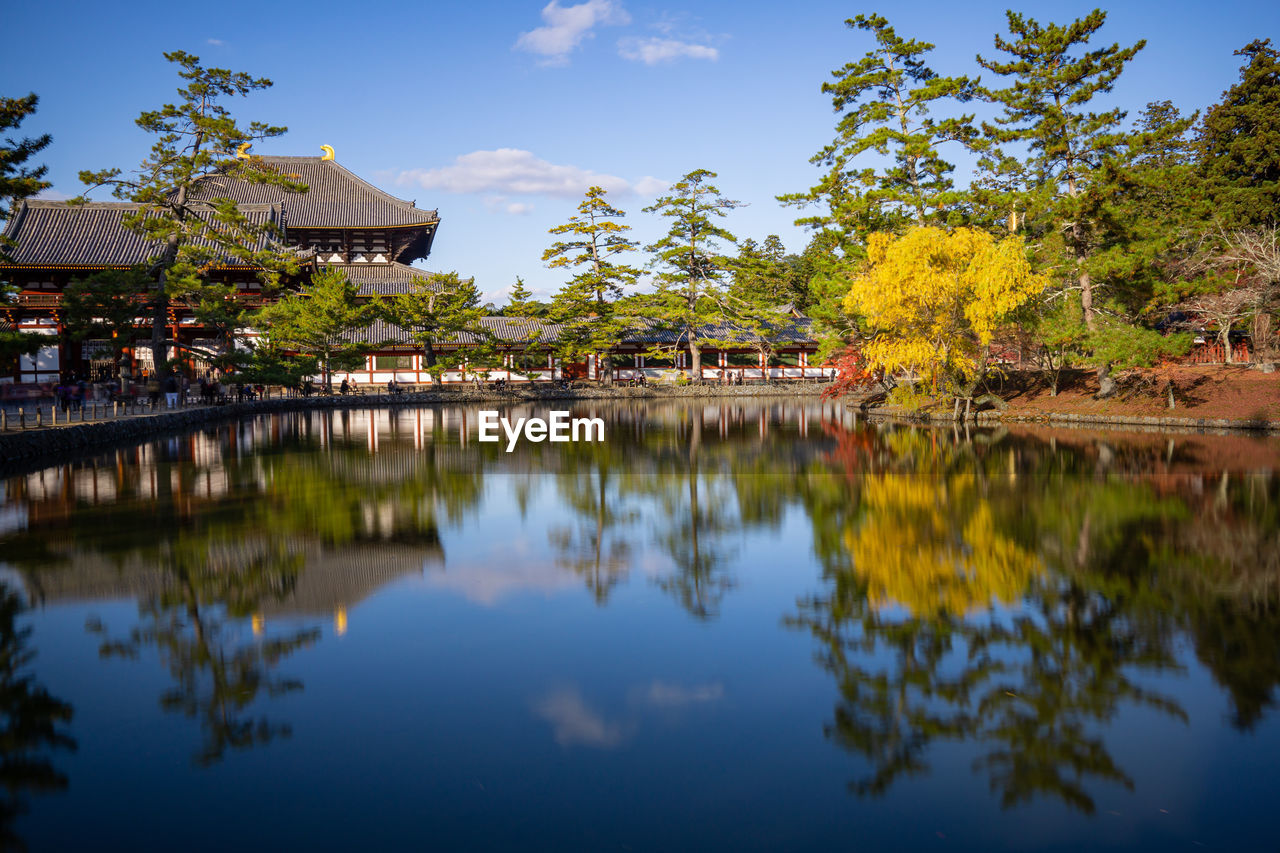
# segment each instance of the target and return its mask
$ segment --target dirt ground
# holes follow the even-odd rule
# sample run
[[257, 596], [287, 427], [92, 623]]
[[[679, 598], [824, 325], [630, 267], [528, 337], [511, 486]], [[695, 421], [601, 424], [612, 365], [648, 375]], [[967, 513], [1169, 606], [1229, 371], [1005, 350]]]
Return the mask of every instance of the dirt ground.
[[[1073, 371], [1063, 376], [1057, 396], [1051, 396], [1043, 375], [1032, 371], [1009, 371], [1005, 378], [991, 382], [991, 389], [1009, 403], [1009, 414], [1065, 413], [1069, 414], [1158, 416], [1280, 420], [1280, 371], [1268, 374], [1247, 366], [1192, 365], [1116, 374], [1119, 391], [1114, 397], [1104, 400], [1094, 399], [1099, 385], [1093, 371]], [[1169, 380], [1174, 384], [1175, 409], [1168, 409], [1165, 390]]]

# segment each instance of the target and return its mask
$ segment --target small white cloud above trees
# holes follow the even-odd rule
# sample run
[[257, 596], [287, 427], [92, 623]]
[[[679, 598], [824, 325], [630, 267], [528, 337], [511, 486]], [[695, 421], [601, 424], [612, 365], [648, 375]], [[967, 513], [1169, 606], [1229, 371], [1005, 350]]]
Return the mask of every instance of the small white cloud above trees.
[[[486, 193], [499, 196], [516, 195], [544, 195], [563, 198], [579, 198], [589, 186], [600, 186], [617, 195], [637, 194], [643, 196], [653, 195], [666, 188], [667, 182], [648, 176], [634, 181], [570, 165], [555, 164], [540, 158], [529, 151], [511, 148], [474, 151], [457, 157], [452, 165], [431, 169], [414, 169], [401, 172], [395, 182], [400, 185], [415, 184], [426, 189], [457, 193]], [[529, 206], [516, 203], [505, 211], [516, 214], [529, 212]]]
[[630, 16], [621, 5], [613, 0], [593, 0], [570, 6], [561, 6], [558, 0], [552, 0], [542, 10], [541, 15], [545, 25], [521, 34], [514, 47], [542, 56], [541, 65], [562, 65], [567, 63], [569, 54], [585, 39], [594, 36], [593, 30], [599, 26], [624, 25], [631, 23]]
[[526, 202], [515, 202], [502, 195], [489, 195], [482, 200], [486, 210], [491, 213], [505, 213], [509, 215], [526, 215], [534, 210], [534, 206]]
[[642, 62], [647, 65], [654, 65], [687, 58], [714, 61], [719, 59], [719, 50], [714, 47], [666, 38], [654, 37], [645, 38], [627, 37], [618, 42], [619, 55], [625, 59]]

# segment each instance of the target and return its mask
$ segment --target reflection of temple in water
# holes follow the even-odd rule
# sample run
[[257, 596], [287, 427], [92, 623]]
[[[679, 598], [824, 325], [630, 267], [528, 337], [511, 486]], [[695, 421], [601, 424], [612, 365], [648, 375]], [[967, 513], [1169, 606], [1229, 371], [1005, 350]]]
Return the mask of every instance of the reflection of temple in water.
[[[290, 588], [277, 590], [278, 597], [266, 596], [258, 608], [262, 617], [310, 617], [334, 614], [335, 619], [383, 587], [401, 579], [422, 575], [430, 567], [443, 567], [443, 552], [438, 543], [374, 543], [328, 549], [307, 542], [286, 540], [286, 546], [302, 558], [302, 567]], [[76, 549], [65, 554], [67, 565], [52, 570], [36, 571], [24, 570], [19, 573], [27, 600], [35, 606], [112, 599], [160, 599], [177, 588], [178, 580], [170, 569], [136, 554], [118, 562], [98, 553]], [[266, 543], [244, 542], [225, 546], [226, 553], [218, 555], [238, 564], [251, 563]]]

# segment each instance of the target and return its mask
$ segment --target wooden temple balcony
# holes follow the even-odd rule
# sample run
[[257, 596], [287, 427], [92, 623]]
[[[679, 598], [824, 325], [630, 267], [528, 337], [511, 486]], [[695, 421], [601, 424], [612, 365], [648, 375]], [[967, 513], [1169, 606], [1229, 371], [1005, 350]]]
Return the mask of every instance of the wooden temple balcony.
[[62, 293], [18, 293], [9, 297], [10, 305], [19, 307], [38, 308], [56, 308], [62, 304]]

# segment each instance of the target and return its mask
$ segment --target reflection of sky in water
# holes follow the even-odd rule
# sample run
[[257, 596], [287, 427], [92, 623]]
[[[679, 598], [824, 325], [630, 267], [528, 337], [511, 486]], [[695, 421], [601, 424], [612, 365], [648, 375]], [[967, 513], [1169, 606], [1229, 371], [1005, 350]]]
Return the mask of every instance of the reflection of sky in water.
[[[1273, 479], [1236, 473], [1222, 505], [1218, 472], [1191, 471], [1211, 439], [1187, 437], [1184, 449], [1114, 441], [1101, 475], [1098, 453], [1066, 436], [1006, 436], [967, 452], [949, 430], [907, 436], [820, 428], [831, 406], [704, 406], [698, 435], [680, 406], [612, 410], [607, 449], [524, 448], [512, 455], [482, 451], [457, 430], [475, 416], [457, 409], [263, 420], [11, 480], [0, 513], [0, 580], [27, 593], [36, 680], [76, 710], [69, 726], [79, 749], [52, 756], [71, 783], [64, 793], [26, 796], [30, 812], [13, 826], [34, 849], [69, 849], [91, 833], [107, 849], [144, 846], [306, 848], [777, 849], [781, 848], [1162, 849], [1194, 843], [1246, 850], [1269, 836], [1280, 728], [1266, 701], [1249, 729], [1235, 728], [1225, 680], [1271, 692], [1265, 621], [1210, 620], [1193, 603], [1223, 586], [1178, 586], [1213, 574], [1178, 574], [1178, 548], [1225, 528], [1273, 542], [1278, 494]], [[849, 562], [857, 532], [917, 525], [919, 551], [954, 542], [973, 572], [1008, 569], [1009, 542], [980, 539], [982, 515], [1047, 568], [1013, 576], [1026, 598], [993, 610], [978, 607], [947, 627], [919, 617], [919, 591]], [[217, 655], [257, 652], [314, 627], [321, 639], [282, 657], [248, 658], [263, 678], [297, 681], [298, 690], [255, 692], [231, 714], [287, 727], [288, 735], [228, 750], [207, 768], [191, 758], [218, 727], [201, 702], [214, 695], [209, 670], [180, 667], [197, 637], [192, 612]], [[1003, 809], [999, 754], [1036, 758], [1038, 745], [1099, 744], [1121, 777], [1065, 768], [1063, 778], [1088, 793], [1092, 815], [1047, 787]], [[909, 458], [925, 468], [945, 450], [944, 464], [927, 475], [943, 492], [868, 493], [860, 478]], [[872, 797], [855, 792], [898, 739], [919, 741], [918, 765]], [[136, 628], [164, 636], [137, 646], [135, 659], [100, 658], [96, 620], [117, 640]], [[196, 714], [165, 709], [182, 672], [196, 688]], [[1161, 697], [1179, 713], [1126, 696], [1088, 693], [1089, 684]], [[874, 582], [896, 598], [870, 610], [857, 591]], [[982, 718], [967, 733], [930, 730], [957, 717]], [[1035, 726], [1006, 737], [1003, 724], [1032, 709]], [[866, 750], [850, 739], [860, 721], [881, 732]], [[1104, 714], [1067, 704], [1064, 696], [1115, 707]], [[1223, 585], [1252, 578], [1239, 560]], [[1079, 513], [1092, 506], [1084, 549]], [[1083, 596], [1054, 598], [1074, 582]], [[1040, 631], [1044, 646], [1013, 635]], [[1125, 578], [1150, 575], [1134, 593]], [[1153, 480], [1154, 459], [1173, 460]], [[968, 700], [952, 694], [970, 676]], [[974, 678], [986, 654], [995, 668]]]

